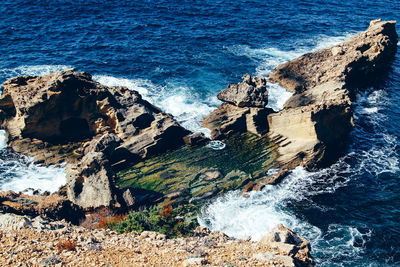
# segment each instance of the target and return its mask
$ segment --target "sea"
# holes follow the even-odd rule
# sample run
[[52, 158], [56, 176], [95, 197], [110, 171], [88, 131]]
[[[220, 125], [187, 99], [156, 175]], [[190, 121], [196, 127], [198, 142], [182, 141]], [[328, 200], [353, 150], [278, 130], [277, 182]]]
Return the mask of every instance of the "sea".
[[[201, 120], [220, 104], [215, 95], [230, 83], [238, 83], [244, 74], [267, 76], [278, 65], [306, 53], [333, 45], [367, 28], [370, 20], [377, 19], [400, 21], [400, 0], [271, 0], [267, 1], [175, 0], [107, 1], [83, 0], [0, 0], [0, 83], [18, 75], [42, 75], [74, 67], [78, 70], [90, 72], [95, 80], [106, 85], [122, 85], [140, 92], [145, 99], [174, 115], [181, 124], [189, 130], [207, 132], [201, 125]], [[280, 185], [270, 186], [245, 198], [235, 191], [212, 200], [203, 207], [198, 219], [200, 224], [233, 237], [258, 240], [277, 224], [282, 223], [310, 241], [317, 266], [400, 266], [400, 89], [400, 55], [398, 51], [390, 70], [380, 83], [359, 93], [354, 104], [355, 127], [351, 134], [349, 147], [345, 155], [330, 167], [312, 173], [298, 167]], [[66, 182], [64, 166], [46, 167], [34, 164], [30, 158], [12, 153], [6, 144], [6, 133], [0, 131], [0, 190], [24, 191], [29, 188], [53, 192]], [[276, 85], [269, 85], [270, 107], [279, 111], [290, 94]]]

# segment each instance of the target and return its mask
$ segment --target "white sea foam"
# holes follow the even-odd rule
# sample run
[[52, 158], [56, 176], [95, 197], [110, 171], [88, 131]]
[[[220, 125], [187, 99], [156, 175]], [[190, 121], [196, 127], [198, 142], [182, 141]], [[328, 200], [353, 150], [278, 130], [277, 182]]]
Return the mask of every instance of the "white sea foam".
[[65, 65], [30, 65], [32, 66], [27, 65], [23, 65], [15, 68], [8, 68], [0, 69], [0, 72], [1, 76], [6, 78], [6, 79], [20, 75], [41, 76], [49, 74], [55, 71], [62, 71], [71, 68], [71, 66]]
[[63, 165], [59, 167], [45, 167], [34, 164], [30, 158], [23, 156], [12, 157], [12, 155], [4, 151], [7, 147], [5, 134], [5, 130], [1, 130], [0, 133], [0, 155], [0, 191], [12, 190], [18, 192], [24, 191], [29, 188], [43, 192], [45, 191], [54, 192], [58, 190], [61, 186], [65, 184], [65, 166]]
[[208, 147], [215, 150], [221, 150], [225, 148], [226, 146], [226, 144], [219, 140], [214, 140], [210, 141], [207, 145], [207, 147]]
[[314, 51], [327, 48], [333, 46], [346, 40], [350, 37], [357, 33], [355, 32], [347, 32], [338, 36], [332, 36], [320, 35], [310, 41], [315, 44], [311, 51]]
[[134, 79], [120, 78], [104, 75], [94, 75], [93, 79], [107, 86], [125, 86], [130, 89], [138, 91], [143, 97], [151, 103], [161, 108], [164, 112], [171, 113], [183, 127], [194, 132], [202, 132], [209, 137], [210, 131], [201, 127], [201, 122], [211, 111], [212, 112], [219, 103], [215, 96], [210, 96], [204, 99], [201, 98], [194, 88], [183, 86], [173, 83], [168, 83], [164, 86], [157, 85], [146, 79]]
[[[5, 191], [5, 190], [22, 191], [31, 188], [36, 190], [54, 192], [58, 190], [60, 186], [65, 184], [65, 166], [55, 167], [45, 167], [34, 164], [30, 158], [21, 156], [16, 158], [11, 158], [10, 155], [4, 152], [7, 147], [5, 134], [5, 130], [0, 130], [0, 149], [3, 153], [0, 159], [0, 168], [1, 172], [0, 181], [0, 190]], [[33, 76], [46, 75], [52, 72], [65, 70], [72, 67], [64, 65], [40, 65], [28, 66], [24, 65], [16, 68], [1, 69], [0, 72], [6, 79], [19, 75], [29, 75]]]
[[277, 84], [267, 83], [268, 97], [268, 103], [267, 107], [271, 108], [275, 111], [279, 111], [283, 109], [286, 102], [293, 94]]
[[[198, 219], [200, 224], [208, 227], [212, 230], [224, 231], [229, 236], [240, 238], [245, 238], [250, 237], [254, 240], [258, 240], [276, 225], [281, 223], [310, 238], [310, 240], [317, 240], [322, 232], [316, 227], [299, 219], [293, 214], [287, 211], [285, 208], [286, 203], [291, 200], [307, 200], [312, 195], [336, 191], [338, 187], [344, 186], [348, 181], [348, 179], [344, 179], [335, 174], [343, 168], [346, 170], [343, 161], [329, 169], [314, 173], [308, 172], [300, 167], [295, 168], [292, 173], [279, 185], [266, 185], [262, 191], [256, 192], [250, 192], [249, 197], [242, 197], [239, 191], [229, 193], [217, 199], [203, 208], [202, 214]], [[323, 187], [320, 186], [323, 181], [325, 183]], [[310, 205], [315, 205], [315, 203], [310, 203]]]
[[6, 134], [5, 130], [0, 130], [0, 150], [5, 149], [7, 146]]
[[[2, 181], [0, 183], [0, 191], [12, 190], [17, 192], [21, 192], [27, 189], [33, 189], [41, 192], [48, 191], [51, 193], [57, 191], [61, 186], [65, 185], [65, 166], [55, 167], [53, 166], [49, 167], [39, 166], [35, 164], [30, 160], [25, 161], [17, 160], [8, 160], [0, 160], [1, 177]], [[27, 192], [31, 192], [31, 190]]]

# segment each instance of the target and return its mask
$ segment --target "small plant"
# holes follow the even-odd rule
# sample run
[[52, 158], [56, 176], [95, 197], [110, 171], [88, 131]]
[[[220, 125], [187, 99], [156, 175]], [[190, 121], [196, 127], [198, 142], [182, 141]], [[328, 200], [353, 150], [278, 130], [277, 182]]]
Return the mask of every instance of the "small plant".
[[125, 214], [123, 215], [116, 215], [109, 217], [105, 217], [100, 219], [98, 224], [98, 228], [106, 229], [115, 227], [118, 224], [125, 219], [127, 215]]
[[80, 225], [86, 228], [93, 229], [101, 228], [103, 229], [112, 228], [117, 224], [124, 220], [127, 215], [128, 214], [119, 215], [117, 214], [113, 211], [108, 208], [104, 208], [97, 210], [98, 211], [86, 215], [86, 219]]
[[129, 214], [121, 221], [110, 228], [120, 233], [136, 231], [134, 232], [140, 233], [144, 231], [155, 231], [164, 234], [170, 238], [183, 236], [191, 234], [193, 229], [198, 226], [196, 218], [197, 207], [193, 205], [187, 205], [174, 208], [170, 205], [165, 205], [162, 207], [154, 207], [147, 210], [136, 211]]
[[93, 229], [99, 228], [100, 221], [106, 218], [109, 218], [114, 216], [115, 214], [114, 212], [107, 208], [102, 208], [94, 212], [86, 214], [86, 217], [84, 221], [80, 224], [81, 226], [86, 228]]
[[76, 250], [77, 242], [69, 240], [65, 241], [62, 241], [58, 242], [56, 246], [59, 252], [60, 251], [65, 250], [70, 251], [74, 251]]

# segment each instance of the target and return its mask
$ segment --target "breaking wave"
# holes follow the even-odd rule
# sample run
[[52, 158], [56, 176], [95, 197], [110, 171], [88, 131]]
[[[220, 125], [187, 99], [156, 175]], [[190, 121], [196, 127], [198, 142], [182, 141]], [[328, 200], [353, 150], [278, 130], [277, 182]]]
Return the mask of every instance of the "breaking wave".
[[209, 137], [209, 130], [201, 127], [201, 122], [208, 114], [214, 110], [219, 103], [215, 96], [211, 95], [204, 98], [199, 95], [194, 88], [190, 87], [182, 86], [172, 83], [167, 83], [165, 86], [157, 85], [149, 80], [143, 79], [133, 79], [121, 78], [105, 75], [94, 75], [93, 78], [100, 83], [109, 86], [124, 86], [132, 90], [136, 90], [149, 102], [161, 108], [164, 112], [171, 113], [182, 126], [193, 132], [202, 132]]

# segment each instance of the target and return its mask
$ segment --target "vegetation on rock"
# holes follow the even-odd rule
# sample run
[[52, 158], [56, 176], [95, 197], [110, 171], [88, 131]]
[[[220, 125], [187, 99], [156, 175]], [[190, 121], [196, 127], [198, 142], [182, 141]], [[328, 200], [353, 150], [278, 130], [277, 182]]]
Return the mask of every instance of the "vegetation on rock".
[[135, 211], [127, 215], [123, 220], [118, 223], [113, 225], [113, 222], [122, 217], [116, 217], [108, 222], [111, 229], [117, 231], [118, 233], [133, 232], [141, 233], [144, 231], [155, 231], [165, 235], [169, 238], [172, 238], [192, 235], [193, 231], [198, 225], [196, 218], [197, 207], [193, 205], [185, 205], [174, 208], [170, 205], [165, 205], [162, 207], [155, 207], [145, 210], [139, 211]]

